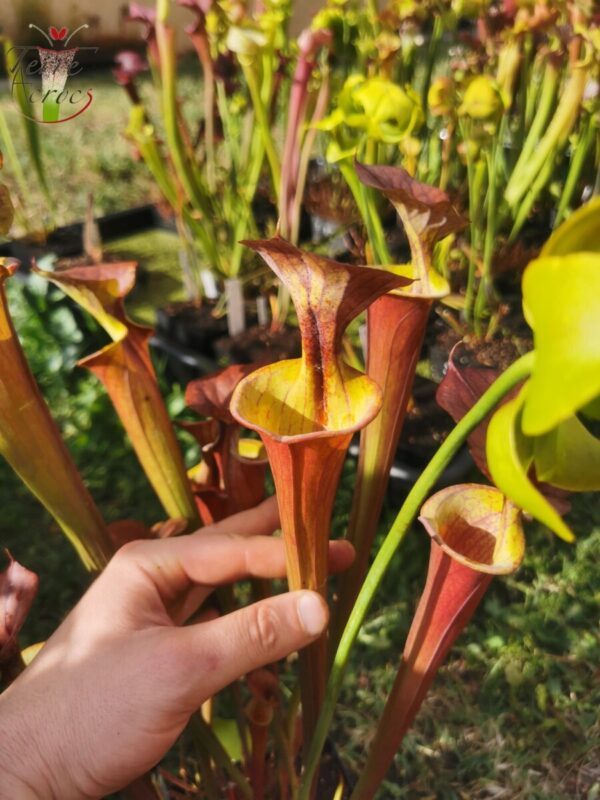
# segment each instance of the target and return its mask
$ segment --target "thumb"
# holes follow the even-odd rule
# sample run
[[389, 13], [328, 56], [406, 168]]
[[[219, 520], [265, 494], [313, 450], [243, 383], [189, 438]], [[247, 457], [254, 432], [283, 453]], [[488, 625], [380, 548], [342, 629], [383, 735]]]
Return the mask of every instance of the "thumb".
[[180, 640], [179, 655], [185, 655], [180, 664], [187, 670], [186, 681], [189, 686], [190, 705], [195, 708], [203, 701], [246, 673], [278, 660], [316, 640], [324, 632], [329, 616], [328, 606], [320, 595], [311, 591], [297, 591], [283, 594], [261, 601], [217, 619], [178, 629]]

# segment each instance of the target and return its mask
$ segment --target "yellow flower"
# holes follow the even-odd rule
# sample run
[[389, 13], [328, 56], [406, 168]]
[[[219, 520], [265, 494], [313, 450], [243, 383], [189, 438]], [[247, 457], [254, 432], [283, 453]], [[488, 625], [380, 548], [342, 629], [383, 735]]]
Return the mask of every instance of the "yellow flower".
[[489, 120], [501, 114], [505, 106], [502, 94], [496, 81], [492, 77], [481, 75], [471, 80], [464, 94], [462, 102], [458, 110], [459, 115], [471, 117], [476, 120]]

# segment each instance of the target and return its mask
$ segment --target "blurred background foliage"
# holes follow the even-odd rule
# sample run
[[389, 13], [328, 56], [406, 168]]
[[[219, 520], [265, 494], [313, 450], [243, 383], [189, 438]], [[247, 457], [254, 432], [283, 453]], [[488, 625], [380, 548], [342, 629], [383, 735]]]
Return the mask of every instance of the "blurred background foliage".
[[[41, 142], [45, 168], [53, 206], [53, 220], [58, 227], [85, 218], [88, 192], [93, 194], [95, 215], [99, 216], [160, 200], [160, 194], [144, 163], [133, 159], [131, 144], [124, 135], [129, 120], [130, 104], [122, 88], [115, 81], [111, 71], [86, 71], [83, 75], [72, 79], [72, 88], [84, 90], [93, 87], [95, 99], [76, 125], [45, 125]], [[21, 117], [17, 106], [9, 91], [1, 91], [0, 96], [0, 110], [4, 113], [25, 174], [34, 175]], [[193, 57], [181, 61], [179, 84], [182, 98], [187, 101], [196, 98], [196, 102], [185, 102], [185, 108], [191, 113], [202, 106], [197, 98], [199, 74]], [[27, 199], [27, 213], [33, 219], [37, 216], [37, 227], [41, 229], [51, 221], [44, 196], [32, 181], [31, 192]], [[140, 93], [147, 107], [154, 109], [157, 99], [147, 74], [139, 79]], [[5, 170], [4, 180], [12, 186], [11, 168]], [[17, 224], [12, 229], [13, 238], [24, 233]]]

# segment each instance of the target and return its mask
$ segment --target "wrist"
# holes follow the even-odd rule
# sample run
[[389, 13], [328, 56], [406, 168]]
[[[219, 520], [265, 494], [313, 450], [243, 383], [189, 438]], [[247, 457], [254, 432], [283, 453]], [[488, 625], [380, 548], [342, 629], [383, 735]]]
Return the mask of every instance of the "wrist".
[[13, 702], [12, 691], [7, 689], [0, 697], [0, 798], [19, 798], [19, 800], [49, 800], [55, 796], [45, 776], [44, 759], [36, 739], [34, 728], [27, 714], [25, 703]]

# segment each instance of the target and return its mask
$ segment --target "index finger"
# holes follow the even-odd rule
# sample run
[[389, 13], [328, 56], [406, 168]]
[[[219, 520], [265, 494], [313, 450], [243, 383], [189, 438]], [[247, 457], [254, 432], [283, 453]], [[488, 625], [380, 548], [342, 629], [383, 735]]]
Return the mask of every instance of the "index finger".
[[278, 506], [275, 496], [271, 496], [258, 505], [251, 509], [240, 512], [230, 516], [225, 519], [199, 530], [199, 533], [213, 532], [218, 533], [225, 533], [234, 532], [243, 536], [250, 536], [271, 535], [280, 525]]
[[[129, 625], [136, 627], [151, 622], [155, 624], [169, 624], [183, 620], [197, 609], [215, 586], [233, 582], [250, 577], [263, 578], [280, 578], [286, 575], [286, 557], [282, 540], [259, 535], [247, 537], [228, 532], [217, 532], [207, 528], [190, 535], [161, 540], [144, 540], [131, 543], [120, 550], [96, 582], [102, 586], [104, 614], [109, 622], [117, 617], [126, 617]], [[332, 550], [332, 567], [336, 571], [349, 565], [353, 557], [353, 548], [346, 542], [336, 542]]]

